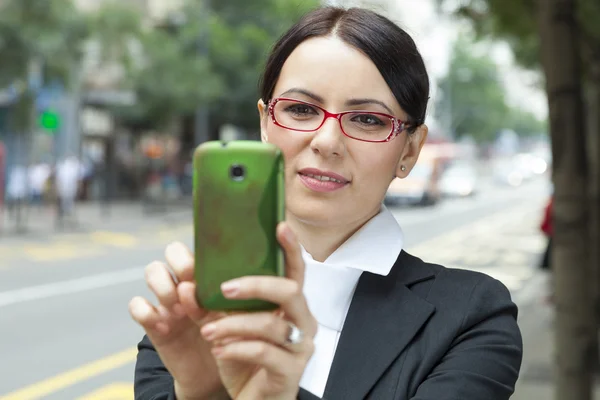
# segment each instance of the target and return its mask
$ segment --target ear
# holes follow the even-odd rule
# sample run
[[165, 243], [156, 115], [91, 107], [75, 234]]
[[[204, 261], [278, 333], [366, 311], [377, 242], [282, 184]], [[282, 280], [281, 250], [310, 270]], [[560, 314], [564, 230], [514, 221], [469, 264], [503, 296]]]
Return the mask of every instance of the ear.
[[428, 133], [428, 127], [424, 124], [422, 124], [411, 134], [406, 133], [407, 137], [403, 151], [396, 169], [396, 177], [401, 178], [406, 178], [416, 163], [424, 144], [425, 144]]
[[268, 112], [267, 107], [262, 99], [259, 99], [257, 105], [260, 117], [261, 140], [264, 142], [268, 142], [267, 128], [268, 116]]

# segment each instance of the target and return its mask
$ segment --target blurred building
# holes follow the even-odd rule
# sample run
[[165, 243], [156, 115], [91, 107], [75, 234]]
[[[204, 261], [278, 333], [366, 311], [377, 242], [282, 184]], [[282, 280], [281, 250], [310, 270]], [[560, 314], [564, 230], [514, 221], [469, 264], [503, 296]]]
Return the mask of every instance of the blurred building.
[[[90, 43], [84, 63], [85, 69], [82, 76], [82, 88], [79, 132], [80, 136], [82, 152], [90, 154], [101, 161], [100, 173], [102, 176], [97, 185], [92, 185], [91, 197], [103, 197], [109, 192], [110, 197], [137, 197], [143, 189], [144, 171], [145, 143], [154, 141], [162, 135], [150, 131], [143, 136], [122, 128], [108, 110], [109, 106], [126, 106], [136, 103], [135, 93], [121, 89], [120, 83], [124, 76], [125, 71], [122, 65], [116, 64], [108, 65], [99, 59], [100, 49], [98, 43]], [[182, 5], [183, 0], [122, 0], [138, 9], [144, 24], [154, 25], [160, 23], [175, 10]], [[73, 0], [80, 10], [91, 12], [98, 9], [106, 0]]]

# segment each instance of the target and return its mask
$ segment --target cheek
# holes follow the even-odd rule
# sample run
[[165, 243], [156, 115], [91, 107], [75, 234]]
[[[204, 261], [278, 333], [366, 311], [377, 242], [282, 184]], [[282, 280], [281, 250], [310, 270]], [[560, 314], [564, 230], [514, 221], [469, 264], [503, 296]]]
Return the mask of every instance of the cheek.
[[[354, 158], [357, 170], [361, 177], [361, 186], [368, 186], [372, 190], [376, 190], [384, 188], [387, 190], [387, 187], [395, 175], [396, 171], [401, 155], [401, 147], [396, 147], [389, 143], [383, 144], [375, 144], [367, 149], [363, 148], [361, 152], [356, 152]], [[387, 146], [382, 148], [381, 146]]]
[[270, 124], [267, 129], [268, 142], [275, 145], [280, 148], [283, 153], [286, 165], [291, 164], [298, 154], [306, 147], [305, 140], [301, 135], [293, 134], [286, 130]]

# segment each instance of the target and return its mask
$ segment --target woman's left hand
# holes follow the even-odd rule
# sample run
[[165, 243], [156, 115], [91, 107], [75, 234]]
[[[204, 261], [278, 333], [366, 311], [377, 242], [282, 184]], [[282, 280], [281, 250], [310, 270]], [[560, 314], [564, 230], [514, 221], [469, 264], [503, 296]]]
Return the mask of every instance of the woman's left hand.
[[[290, 228], [284, 222], [278, 226], [277, 237], [285, 252], [286, 260], [286, 278], [263, 276], [248, 276], [224, 283], [221, 288], [226, 298], [234, 299], [262, 299], [280, 305], [280, 309], [275, 312], [242, 313], [230, 315], [203, 327], [201, 332], [205, 339], [214, 342], [213, 351], [223, 385], [232, 399], [239, 400], [269, 399], [278, 400], [296, 399], [299, 389], [299, 383], [307, 363], [314, 351], [313, 339], [317, 330], [317, 322], [309, 310], [303, 291], [303, 286], [305, 266], [302, 257], [300, 246]], [[288, 339], [295, 326], [302, 332], [300, 343], [289, 343]]]

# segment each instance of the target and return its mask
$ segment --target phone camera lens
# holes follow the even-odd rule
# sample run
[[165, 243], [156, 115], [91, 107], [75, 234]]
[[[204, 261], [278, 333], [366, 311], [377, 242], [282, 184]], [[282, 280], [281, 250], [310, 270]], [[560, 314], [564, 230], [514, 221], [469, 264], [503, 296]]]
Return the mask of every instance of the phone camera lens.
[[238, 181], [243, 179], [245, 175], [245, 171], [242, 165], [233, 165], [230, 170], [230, 174], [233, 180], [237, 180]]

